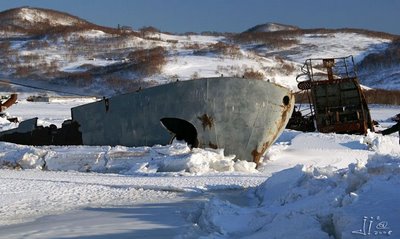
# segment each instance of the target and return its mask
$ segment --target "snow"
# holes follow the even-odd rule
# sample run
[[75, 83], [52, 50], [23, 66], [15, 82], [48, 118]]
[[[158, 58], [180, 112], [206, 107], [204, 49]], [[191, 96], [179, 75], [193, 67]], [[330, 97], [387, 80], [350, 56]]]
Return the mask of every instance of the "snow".
[[[185, 49], [186, 43], [197, 43], [202, 47], [213, 44], [219, 41], [223, 42], [228, 40], [222, 37], [204, 36], [187, 36], [186, 37], [160, 34], [160, 39], [165, 40], [175, 40], [179, 42], [174, 49], [177, 53], [170, 56], [165, 66], [160, 77], [152, 76], [151, 80], [163, 82], [164, 77], [183, 80], [205, 77], [213, 77], [222, 75], [227, 76], [242, 76], [246, 70], [251, 70], [263, 73], [265, 80], [269, 80], [289, 88], [294, 91], [298, 91], [297, 84], [295, 80], [301, 66], [306, 60], [311, 58], [346, 57], [350, 55], [354, 56], [355, 63], [359, 62], [368, 54], [385, 50], [391, 40], [371, 37], [362, 34], [352, 33], [339, 33], [321, 34], [307, 34], [297, 37], [299, 43], [286, 49], [271, 49], [267, 48], [255, 49], [252, 47], [241, 46], [240, 54], [232, 56], [216, 54], [196, 55], [190, 50]], [[292, 65], [295, 70], [294, 72], [283, 72], [283, 66]], [[275, 58], [275, 56], [287, 51], [285, 60]], [[268, 53], [269, 57], [261, 57]]]
[[18, 100], [17, 104], [14, 105], [7, 110], [9, 115], [19, 117], [20, 121], [36, 117], [38, 117], [41, 125], [47, 126], [51, 124], [55, 124], [56, 126], [61, 127], [62, 122], [66, 119], [71, 118], [70, 108], [80, 105], [84, 103], [89, 103], [86, 99], [80, 98], [76, 98], [76, 100], [74, 101], [70, 99], [66, 101], [62, 102], [58, 102], [53, 105], [49, 103], [45, 102], [37, 102], [33, 103], [29, 102], [24, 99]]
[[100, 30], [95, 30], [91, 29], [93, 30], [86, 30], [78, 32], [74, 32], [70, 34], [70, 38], [77, 38], [81, 37], [88, 38], [105, 38], [110, 37], [110, 35]]
[[[214, 55], [210, 54], [210, 56], [201, 56], [185, 55], [176, 57], [174, 61], [168, 62], [163, 73], [171, 77], [175, 76], [180, 79], [187, 80], [195, 78], [206, 77], [214, 77], [219, 76], [222, 74], [227, 76], [231, 75], [235, 75], [242, 76], [247, 69], [252, 69], [256, 71], [261, 70], [261, 65], [254, 59], [222, 59]], [[272, 61], [265, 60], [265, 63], [274, 64]]]
[[64, 17], [52, 17], [51, 14], [47, 13], [47, 12], [36, 9], [30, 8], [21, 8], [19, 12], [18, 13], [19, 18], [24, 20], [25, 21], [32, 23], [48, 22], [52, 25], [62, 25], [67, 26], [72, 25], [78, 22], [77, 18], [62, 16]]
[[60, 70], [66, 72], [83, 72], [87, 71], [87, 67], [86, 68], [82, 66], [107, 66], [110, 65], [121, 62], [117, 60], [97, 59], [94, 58], [90, 59], [83, 58], [78, 61], [69, 63], [62, 67]]
[[[306, 59], [313, 58], [342, 57], [353, 55], [356, 63], [360, 62], [368, 54], [385, 50], [391, 40], [383, 38], [373, 37], [357, 33], [343, 32], [299, 35], [295, 37], [299, 44], [278, 48], [267, 45], [261, 47], [257, 44], [242, 45], [235, 43], [227, 36], [185, 35], [178, 35], [162, 33], [149, 33], [144, 37], [126, 35], [122, 36], [106, 33], [102, 31], [89, 29], [70, 33], [62, 37], [55, 38], [51, 37], [32, 42], [28, 39], [17, 39], [10, 41], [10, 48], [16, 54], [4, 60], [5, 66], [9, 62], [15, 62], [15, 55], [23, 56], [21, 61], [15, 63], [14, 66], [2, 72], [6, 76], [12, 77], [18, 66], [32, 66], [43, 78], [47, 78], [49, 74], [59, 71], [68, 74], [88, 72], [93, 67], [104, 67], [126, 63], [128, 52], [160, 46], [166, 48], [166, 62], [158, 74], [143, 77], [139, 79], [156, 84], [163, 84], [177, 79], [184, 80], [206, 77], [233, 76], [243, 76], [246, 71], [254, 71], [262, 74], [263, 80], [268, 80], [284, 86], [294, 91], [298, 91], [296, 77], [300, 72], [300, 68]], [[111, 92], [108, 86], [103, 82], [104, 78], [95, 76], [94, 82], [100, 82], [80, 89], [90, 94], [101, 96], [105, 95], [105, 91]], [[37, 12], [33, 9], [23, 8], [27, 12], [23, 15], [33, 21], [38, 21], [45, 18], [47, 13]], [[138, 75], [128, 68], [115, 75], [127, 80], [138, 80]], [[218, 52], [212, 52], [212, 46], [218, 42], [232, 47], [230, 53]], [[359, 79], [369, 86], [378, 87], [372, 80], [378, 78], [375, 72]], [[396, 80], [391, 83], [386, 79], [384, 83], [379, 75], [379, 86], [385, 85], [392, 88], [396, 86]], [[56, 18], [55, 23], [63, 25], [74, 24], [67, 18]], [[385, 75], [391, 78], [395, 78], [396, 69], [387, 69]]]
[[[331, 238], [356, 238], [361, 235], [396, 235], [400, 228], [399, 223], [398, 204], [400, 196], [397, 191], [400, 181], [400, 148], [396, 137], [390, 137], [386, 140], [381, 136], [370, 132], [365, 138], [358, 136], [363, 141], [368, 141], [373, 146], [369, 150], [367, 144], [354, 142], [357, 136], [338, 137], [337, 135], [305, 134], [301, 133], [294, 137], [284, 151], [284, 155], [270, 155], [271, 161], [265, 162], [263, 172], [273, 171], [264, 183], [255, 188], [255, 197], [259, 199], [259, 204], [243, 207], [215, 198], [206, 203], [205, 209], [200, 217], [205, 230], [209, 230], [214, 238], [265, 238], [265, 234], [270, 238]], [[390, 154], [381, 150], [391, 148]], [[326, 147], [326, 151], [313, 151]], [[363, 221], [366, 217], [366, 227], [363, 227]], [[308, 154], [314, 155], [314, 161]], [[322, 137], [322, 144], [317, 144]], [[274, 144], [273, 149], [280, 146]], [[278, 160], [281, 167], [276, 166]], [[304, 137], [308, 137], [307, 142]]]
[[356, 63], [362, 60], [368, 54], [386, 49], [387, 45], [392, 41], [386, 39], [372, 38], [361, 34], [353, 33], [333, 33], [331, 34], [305, 34], [304, 36], [298, 37], [299, 43], [298, 48], [303, 47], [307, 49], [296, 53], [295, 55], [290, 55], [289, 58], [299, 63], [301, 63], [310, 58], [326, 58], [328, 55], [330, 58], [341, 57], [345, 57], [353, 54]]
[[183, 36], [179, 35], [174, 35], [162, 33], [154, 33], [153, 37], [157, 38], [157, 37], [161, 38], [159, 39], [165, 41], [170, 41], [180, 43], [186, 43], [195, 44], [193, 43], [202, 44], [214, 44], [224, 40], [224, 37], [220, 36], [213, 36], [193, 35], [187, 35]]
[[122, 146], [117, 146], [113, 147], [107, 146], [52, 146], [40, 147], [24, 146], [0, 142], [0, 147], [4, 153], [0, 154], [2, 156], [0, 162], [8, 167], [27, 169], [38, 169], [54, 171], [69, 171], [111, 173], [139, 175], [150, 175], [168, 172], [172, 175], [182, 176], [183, 175], [199, 175], [207, 173], [220, 172], [250, 172], [257, 173], [255, 169], [256, 165], [252, 162], [242, 161], [233, 161], [235, 155], [224, 156], [222, 148], [218, 150], [208, 149], [195, 149], [191, 150], [186, 144], [179, 143], [165, 146], [161, 146], [129, 148]]
[[[235, 160], [235, 155], [224, 155], [223, 149], [190, 149], [186, 144], [158, 145], [141, 147], [109, 146], [26, 146], [0, 142], [0, 196], [0, 238], [51, 238], [74, 237], [128, 238], [136, 237], [159, 238], [266, 238], [324, 238], [351, 238], [389, 236], [395, 238], [400, 231], [398, 204], [400, 197], [397, 191], [400, 183], [400, 148], [397, 134], [384, 136], [371, 132], [366, 136], [307, 133], [285, 130], [275, 144], [269, 149], [257, 171], [253, 163]], [[58, 123], [69, 118], [69, 108], [85, 102], [81, 99], [47, 103], [31, 102], [20, 99], [19, 103], [9, 109], [9, 114], [26, 119], [41, 111], [47, 123]], [[400, 110], [397, 106], [371, 105], [372, 117], [384, 128], [394, 124], [389, 119]], [[0, 125], [3, 129], [12, 126], [2, 118]]]

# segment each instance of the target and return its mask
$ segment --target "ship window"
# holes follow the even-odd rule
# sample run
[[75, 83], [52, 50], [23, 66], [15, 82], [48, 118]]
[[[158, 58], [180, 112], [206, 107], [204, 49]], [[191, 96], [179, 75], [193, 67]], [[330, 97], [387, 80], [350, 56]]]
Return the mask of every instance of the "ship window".
[[283, 103], [286, 107], [290, 102], [290, 98], [288, 96], [284, 96], [286, 97], [283, 97]]
[[199, 142], [197, 138], [197, 131], [194, 125], [187, 121], [182, 119], [176, 118], [164, 118], [160, 119], [161, 124], [171, 133], [173, 134], [171, 141], [171, 143], [173, 139], [182, 140], [184, 140], [191, 148], [199, 146]]

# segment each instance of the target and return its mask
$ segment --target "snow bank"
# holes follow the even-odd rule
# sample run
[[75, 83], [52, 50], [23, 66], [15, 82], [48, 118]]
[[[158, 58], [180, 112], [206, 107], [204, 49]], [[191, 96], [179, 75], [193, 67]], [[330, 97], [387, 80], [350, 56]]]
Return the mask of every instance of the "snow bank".
[[28, 168], [33, 169], [31, 168], [37, 169], [35, 168], [41, 169], [44, 162], [43, 158], [47, 153], [47, 151], [32, 147], [28, 146], [21, 147], [17, 145], [5, 143], [0, 143], [0, 167], [5, 168], [11, 168], [15, 169]]
[[381, 154], [395, 154], [399, 155], [400, 150], [399, 139], [397, 135], [397, 134], [388, 135], [383, 137], [381, 134], [374, 133], [372, 132], [368, 132], [367, 136], [361, 139], [361, 143], [368, 145], [369, 148], [374, 151]]
[[4, 117], [0, 117], [0, 130], [3, 131], [8, 130], [14, 128], [16, 128], [18, 125], [18, 123], [13, 123], [9, 121]]
[[[226, 238], [238, 237], [253, 238], [262, 238], [266, 235], [270, 238], [331, 238], [354, 238], [358, 235], [387, 235], [400, 232], [398, 206], [400, 197], [397, 191], [392, 189], [400, 187], [400, 158], [387, 155], [376, 154], [370, 157], [366, 165], [350, 164], [347, 169], [334, 171], [330, 168], [304, 167], [300, 165], [277, 173], [267, 179], [265, 183], [255, 189], [255, 197], [259, 198], [261, 205], [254, 207], [242, 207], [217, 199], [210, 200], [206, 205], [199, 218], [199, 225], [215, 237]], [[363, 227], [363, 221], [366, 217], [367, 228]]]
[[203, 149], [195, 149], [191, 150], [186, 144], [176, 144], [164, 146], [157, 145], [152, 147], [130, 147], [118, 146], [114, 147], [106, 146], [52, 146], [40, 147], [24, 146], [1, 142], [0, 164], [3, 168], [42, 169], [54, 171], [66, 171], [70, 170], [84, 172], [116, 173], [133, 175], [136, 174], [147, 174], [168, 173], [196, 175], [217, 172], [239, 172], [254, 173], [258, 172], [255, 168], [255, 163], [243, 161], [234, 161], [235, 155], [225, 156], [223, 150]]
[[[199, 227], [214, 238], [266, 238], [294, 238], [358, 238], [362, 236], [388, 236], [400, 233], [399, 215], [398, 204], [400, 200], [400, 194], [393, 188], [400, 188], [400, 150], [397, 137], [386, 137], [374, 133], [370, 133], [364, 137], [360, 136], [360, 142], [364, 143], [370, 148], [366, 160], [360, 158], [346, 167], [340, 168], [335, 165], [316, 166], [312, 165], [297, 165], [274, 173], [262, 184], [255, 188], [249, 197], [258, 199], [259, 203], [252, 206], [243, 206], [235, 205], [230, 202], [215, 198], [207, 202], [200, 214], [198, 221]], [[293, 138], [291, 147], [287, 145], [282, 149], [295, 148], [302, 144], [296, 140], [310, 135], [302, 134]], [[329, 149], [339, 148], [332, 141]], [[315, 147], [321, 144], [309, 143]], [[350, 146], [354, 148], [356, 144], [352, 142]], [[313, 140], [319, 139], [314, 135]], [[321, 134], [320, 138], [326, 137]]]

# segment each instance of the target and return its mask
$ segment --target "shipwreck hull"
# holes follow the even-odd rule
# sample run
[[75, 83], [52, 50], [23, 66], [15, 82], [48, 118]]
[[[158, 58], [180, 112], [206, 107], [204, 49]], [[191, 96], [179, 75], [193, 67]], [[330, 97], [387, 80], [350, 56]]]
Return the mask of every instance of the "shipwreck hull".
[[140, 90], [142, 91], [117, 96], [92, 103], [72, 108], [72, 121], [77, 122], [80, 126], [79, 130], [82, 134], [82, 142], [86, 145], [106, 145], [145, 146], [160, 144], [164, 145], [170, 143], [173, 137], [194, 140], [191, 144], [195, 147], [207, 148], [224, 148], [226, 154], [235, 154], [239, 159], [258, 162], [268, 147], [274, 142], [284, 129], [293, 110], [294, 104], [294, 98], [289, 90], [275, 84], [263, 81], [238, 78], [205, 78], [196, 80], [182, 81]]

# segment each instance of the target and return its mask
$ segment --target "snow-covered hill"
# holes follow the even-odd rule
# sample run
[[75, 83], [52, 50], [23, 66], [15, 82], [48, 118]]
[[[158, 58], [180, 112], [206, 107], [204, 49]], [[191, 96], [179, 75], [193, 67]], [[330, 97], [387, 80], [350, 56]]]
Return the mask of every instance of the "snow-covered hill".
[[19, 8], [7, 10], [0, 13], [0, 20], [1, 18], [0, 26], [12, 26], [19, 27], [23, 28], [27, 30], [41, 24], [48, 24], [53, 27], [58, 26], [69, 26], [83, 24], [89, 24], [89, 22], [74, 16], [64, 13], [52, 10], [46, 9], [42, 9], [26, 7], [22, 7], [24, 8]]
[[[279, 24], [266, 24], [254, 27], [261, 30], [248, 31], [240, 34], [200, 35], [192, 34], [178, 35], [163, 33], [153, 28], [145, 28], [138, 31], [119, 29], [103, 28], [67, 14], [41, 9], [22, 8], [10, 10], [0, 13], [0, 29], [3, 33], [0, 38], [0, 52], [3, 56], [0, 60], [0, 73], [2, 77], [17, 82], [23, 81], [33, 85], [44, 85], [53, 89], [63, 87], [93, 95], [111, 95], [172, 81], [220, 76], [241, 76], [273, 81], [297, 91], [295, 79], [305, 59], [312, 58], [324, 58], [353, 55], [357, 63], [363, 60], [368, 54], [384, 52], [395, 36], [389, 34], [353, 29], [340, 29], [336, 30], [320, 29], [310, 30], [294, 29], [290, 26]], [[360, 81], [369, 87], [399, 89], [399, 84], [387, 84], [377, 71], [364, 75]], [[31, 31], [36, 27], [46, 25], [46, 33]], [[392, 68], [387, 67], [381, 70], [386, 71], [386, 75], [390, 74]]]
[[295, 30], [299, 30], [299, 28], [295, 26], [283, 24], [275, 23], [264, 23], [266, 24], [261, 24], [253, 27], [245, 31], [248, 32], [271, 32], [280, 31]]

